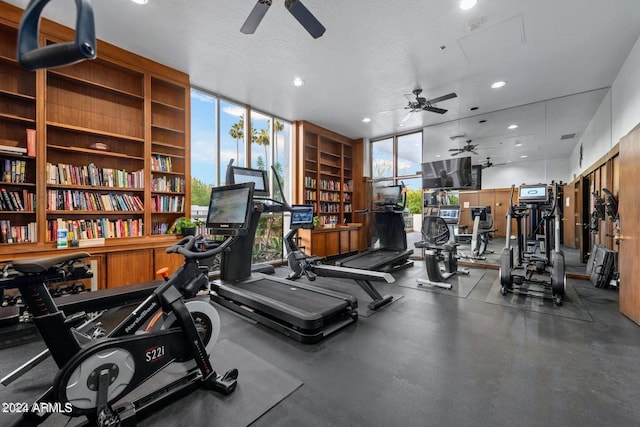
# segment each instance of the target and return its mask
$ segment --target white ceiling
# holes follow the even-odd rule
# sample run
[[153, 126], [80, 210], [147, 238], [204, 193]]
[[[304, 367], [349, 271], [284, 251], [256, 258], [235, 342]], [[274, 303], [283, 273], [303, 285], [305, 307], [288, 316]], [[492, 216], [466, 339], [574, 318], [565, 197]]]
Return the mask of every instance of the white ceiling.
[[[188, 73], [193, 85], [290, 120], [304, 119], [348, 136], [374, 138], [441, 123], [443, 151], [451, 147], [450, 132], [465, 126], [458, 119], [479, 115], [491, 121], [506, 120], [502, 113], [488, 113], [610, 86], [640, 33], [640, 0], [479, 0], [475, 8], [463, 12], [455, 0], [302, 0], [326, 28], [326, 34], [314, 40], [284, 8], [284, 0], [276, 0], [253, 36], [238, 31], [257, 0], [150, 0], [144, 7], [127, 0], [93, 0], [98, 38]], [[607, 91], [601, 91], [580, 98], [566, 97], [564, 108], [557, 108], [552, 116], [532, 108], [531, 114], [520, 114], [522, 137], [535, 132], [538, 143], [550, 148], [554, 143], [544, 137], [550, 129], [578, 133], [575, 143]], [[443, 115], [426, 112], [414, 113], [402, 129], [397, 126], [406, 114], [404, 94], [421, 87], [427, 100], [454, 91], [459, 97], [437, 105], [450, 111]], [[54, 0], [45, 9], [46, 18], [74, 27], [74, 1]], [[508, 138], [495, 128], [470, 137], [494, 145]], [[495, 80], [505, 80], [508, 85], [495, 91], [488, 86]], [[298, 75], [307, 83], [298, 89], [290, 83]], [[23, 8], [28, 0], [7, 0]], [[371, 117], [371, 123], [362, 123], [362, 117]]]

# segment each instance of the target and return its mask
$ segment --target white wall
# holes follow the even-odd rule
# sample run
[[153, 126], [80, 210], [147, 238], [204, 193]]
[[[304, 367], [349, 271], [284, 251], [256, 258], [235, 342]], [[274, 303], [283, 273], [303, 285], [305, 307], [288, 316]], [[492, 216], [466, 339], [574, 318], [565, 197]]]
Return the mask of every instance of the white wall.
[[527, 162], [518, 162], [511, 165], [496, 166], [482, 170], [482, 189], [503, 188], [507, 188], [512, 185], [546, 183], [553, 181], [560, 181], [567, 182], [570, 176], [570, 172], [567, 167], [567, 163], [568, 159], [555, 159]]
[[[583, 146], [583, 162], [581, 168], [572, 167], [572, 174], [578, 174], [583, 171], [604, 155], [640, 122], [640, 84], [638, 80], [640, 73], [640, 38], [639, 38], [625, 61], [612, 85], [610, 92], [605, 98], [581, 139]], [[578, 144], [571, 154], [570, 161], [571, 165], [578, 165], [580, 143]]]

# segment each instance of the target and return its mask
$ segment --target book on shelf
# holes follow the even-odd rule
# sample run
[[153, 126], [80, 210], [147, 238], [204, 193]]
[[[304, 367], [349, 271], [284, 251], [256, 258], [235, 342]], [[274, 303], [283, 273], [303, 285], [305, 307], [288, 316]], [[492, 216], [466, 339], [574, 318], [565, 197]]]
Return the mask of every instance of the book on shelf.
[[67, 164], [58, 163], [57, 165], [51, 163], [47, 163], [46, 168], [47, 184], [66, 185], [78, 185], [97, 186], [113, 188], [138, 188], [142, 189], [144, 186], [144, 169], [133, 172], [128, 172], [123, 169], [100, 168], [96, 167], [94, 163], [84, 166], [78, 166]]
[[152, 171], [163, 172], [173, 172], [172, 164], [172, 160], [170, 156], [161, 155], [157, 154], [153, 154], [151, 157]]
[[137, 218], [119, 219], [100, 218], [98, 219], [64, 220], [60, 219], [47, 221], [47, 233], [48, 241], [56, 241], [57, 235], [58, 224], [63, 222], [68, 232], [68, 239], [71, 241], [77, 241], [92, 240], [110, 238], [135, 237], [143, 236], [144, 232], [142, 219]]
[[47, 210], [53, 210], [76, 211], [144, 211], [144, 206], [141, 198], [137, 195], [110, 193], [103, 194], [96, 192], [80, 190], [59, 190], [49, 189], [47, 192]]
[[35, 157], [36, 155], [36, 130], [34, 129], [26, 129], [26, 138], [27, 146], [26, 151], [27, 155], [31, 157]]
[[34, 211], [36, 206], [35, 197], [35, 193], [31, 192], [26, 189], [18, 190], [15, 191], [0, 187], [0, 210], [5, 211]]
[[37, 228], [35, 222], [31, 222], [25, 225], [11, 225], [11, 220], [0, 220], [0, 243], [32, 243], [37, 241], [37, 237], [36, 232]]
[[25, 147], [21, 147], [19, 142], [12, 140], [0, 139], [0, 152], [17, 155], [26, 155], [28, 150]]
[[25, 183], [26, 177], [26, 172], [27, 166], [25, 160], [18, 160], [4, 159], [4, 162], [1, 162], [2, 166], [2, 182], [19, 183]]

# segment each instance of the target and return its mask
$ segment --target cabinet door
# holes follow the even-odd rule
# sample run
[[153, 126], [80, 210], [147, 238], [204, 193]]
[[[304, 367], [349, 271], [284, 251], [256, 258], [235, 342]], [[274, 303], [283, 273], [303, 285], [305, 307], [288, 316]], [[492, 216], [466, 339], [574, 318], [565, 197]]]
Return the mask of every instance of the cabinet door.
[[349, 248], [351, 252], [356, 252], [360, 250], [359, 246], [360, 234], [359, 230], [357, 229], [352, 229], [354, 230], [350, 230], [350, 243]]
[[312, 247], [311, 254], [315, 256], [322, 257], [326, 257], [327, 255], [326, 241], [325, 237], [326, 233], [312, 233], [311, 236]]
[[342, 254], [350, 252], [350, 231], [348, 230], [341, 230], [339, 233], [339, 252]]
[[110, 253], [107, 256], [107, 288], [110, 288], [149, 281], [154, 278], [153, 265], [153, 255], [151, 250], [140, 250], [138, 251], [130, 251]]
[[180, 266], [184, 264], [184, 258], [181, 254], [171, 253], [172, 254], [167, 253], [165, 249], [154, 249], [154, 273], [160, 269], [165, 267], [169, 268], [169, 274], [171, 274], [177, 270]]
[[340, 254], [340, 246], [339, 242], [340, 232], [330, 232], [324, 233], [326, 236], [326, 256], [334, 256]]

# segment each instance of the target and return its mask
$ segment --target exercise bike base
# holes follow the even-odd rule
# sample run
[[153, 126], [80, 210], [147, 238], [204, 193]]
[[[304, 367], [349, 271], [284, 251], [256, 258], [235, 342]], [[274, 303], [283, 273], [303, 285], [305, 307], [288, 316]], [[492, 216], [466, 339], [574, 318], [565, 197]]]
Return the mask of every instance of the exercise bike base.
[[392, 302], [394, 297], [390, 295], [386, 295], [380, 299], [375, 300], [371, 302], [368, 304], [368, 308], [375, 311], [376, 310]]
[[452, 284], [445, 282], [438, 282], [432, 281], [425, 279], [416, 279], [418, 285], [428, 285], [438, 287], [445, 289], [450, 289], [452, 288]]

